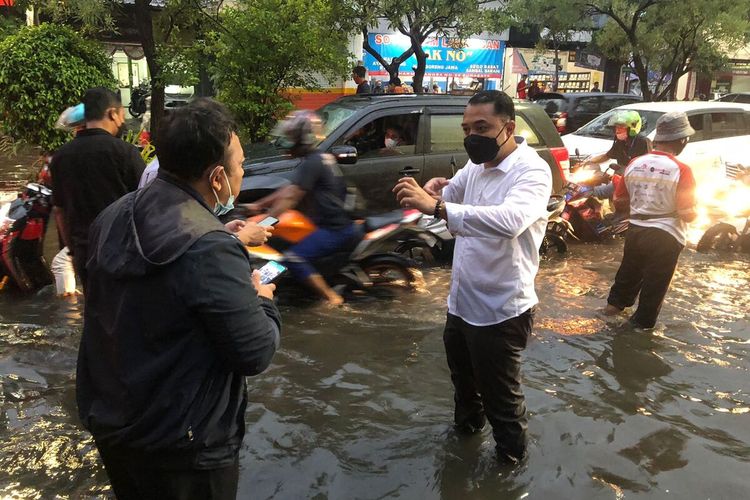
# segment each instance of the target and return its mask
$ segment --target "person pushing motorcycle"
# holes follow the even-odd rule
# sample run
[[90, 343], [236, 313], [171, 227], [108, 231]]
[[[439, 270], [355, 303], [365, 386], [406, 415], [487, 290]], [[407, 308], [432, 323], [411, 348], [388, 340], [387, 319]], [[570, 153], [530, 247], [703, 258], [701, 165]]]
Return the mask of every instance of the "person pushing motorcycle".
[[309, 111], [299, 111], [292, 114], [279, 124], [278, 133], [289, 140], [291, 156], [302, 160], [296, 168], [290, 184], [246, 207], [252, 211], [259, 211], [268, 207], [268, 214], [275, 217], [298, 206], [319, 227], [316, 231], [285, 252], [285, 263], [295, 278], [307, 284], [332, 305], [341, 305], [344, 299], [331, 288], [311, 263], [315, 259], [331, 254], [350, 242], [355, 237], [355, 227], [345, 207], [347, 187], [334, 158], [324, 154], [316, 149], [321, 125], [320, 117]]

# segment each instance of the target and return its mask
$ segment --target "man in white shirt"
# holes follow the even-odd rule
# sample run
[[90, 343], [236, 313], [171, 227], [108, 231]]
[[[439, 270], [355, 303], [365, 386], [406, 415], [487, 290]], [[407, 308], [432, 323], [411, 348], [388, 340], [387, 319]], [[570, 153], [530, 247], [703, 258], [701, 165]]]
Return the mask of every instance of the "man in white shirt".
[[538, 300], [533, 286], [539, 262], [538, 251], [546, 229], [547, 220], [546, 205], [552, 189], [552, 178], [549, 165], [520, 137], [514, 137], [515, 115], [513, 100], [502, 91], [480, 91], [469, 100], [462, 124], [465, 136], [464, 145], [471, 160], [451, 179], [433, 178], [422, 188], [411, 178], [402, 178], [394, 189], [401, 206], [417, 208], [424, 213], [445, 219], [456, 240], [444, 342], [455, 393], [455, 426], [459, 432], [474, 433], [481, 431], [487, 418], [492, 426], [499, 460], [518, 464], [526, 457], [527, 423], [525, 400], [521, 387], [521, 352], [525, 347], [533, 325], [533, 310]]
[[679, 256], [686, 243], [687, 223], [695, 219], [695, 193], [696, 185], [691, 168], [675, 158], [685, 149], [691, 135], [695, 133], [684, 112], [672, 112], [663, 114], [657, 121], [653, 152], [635, 159], [626, 168], [622, 182], [617, 185], [614, 196], [615, 204], [622, 213], [630, 212], [630, 227], [626, 235], [623, 258], [608, 298], [608, 303], [603, 312], [607, 315], [619, 314], [624, 308], [632, 306], [639, 296], [638, 308], [629, 320], [641, 329], [654, 327], [677, 265]]

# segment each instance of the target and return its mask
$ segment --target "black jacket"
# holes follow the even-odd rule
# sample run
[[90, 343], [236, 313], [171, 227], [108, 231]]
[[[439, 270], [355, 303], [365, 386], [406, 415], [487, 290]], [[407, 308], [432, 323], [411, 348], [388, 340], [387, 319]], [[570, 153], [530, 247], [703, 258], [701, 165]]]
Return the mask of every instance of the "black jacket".
[[235, 459], [244, 433], [244, 412], [246, 405], [245, 375], [255, 375], [266, 369], [279, 343], [279, 314], [272, 301], [258, 297], [250, 281], [251, 266], [243, 245], [227, 231], [195, 191], [163, 172], [155, 181], [141, 190], [128, 194], [103, 211], [92, 226], [87, 268], [89, 273], [83, 331], [77, 368], [77, 397], [80, 419], [101, 447], [153, 458], [156, 465], [211, 469], [228, 465]]

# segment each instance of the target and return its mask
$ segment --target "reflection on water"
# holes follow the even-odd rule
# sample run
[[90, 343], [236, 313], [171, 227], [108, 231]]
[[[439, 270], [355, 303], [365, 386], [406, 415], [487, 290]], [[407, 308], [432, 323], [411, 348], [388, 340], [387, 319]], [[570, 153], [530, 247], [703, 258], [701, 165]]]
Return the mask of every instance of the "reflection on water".
[[[451, 431], [452, 393], [441, 339], [449, 270], [425, 270], [423, 286], [416, 292], [378, 300], [359, 299], [341, 309], [329, 309], [284, 291], [281, 298], [285, 327], [282, 348], [266, 374], [249, 380], [248, 430], [242, 452], [240, 498], [378, 498], [473, 499], [496, 498], [744, 498], [747, 493], [747, 472], [750, 459], [749, 329], [748, 262], [685, 251], [657, 329], [651, 332], [636, 331], [618, 321], [605, 320], [595, 312], [603, 304], [621, 256], [621, 245], [573, 246], [571, 256], [544, 261], [537, 285], [541, 300], [533, 339], [525, 352], [524, 377], [530, 414], [531, 456], [526, 466], [513, 472], [496, 464], [489, 429], [471, 439], [459, 438]], [[81, 309], [77, 301], [59, 301], [48, 290], [28, 299], [0, 294], [0, 495], [22, 498], [99, 495], [109, 489], [90, 438], [78, 427], [75, 416], [74, 375]]]

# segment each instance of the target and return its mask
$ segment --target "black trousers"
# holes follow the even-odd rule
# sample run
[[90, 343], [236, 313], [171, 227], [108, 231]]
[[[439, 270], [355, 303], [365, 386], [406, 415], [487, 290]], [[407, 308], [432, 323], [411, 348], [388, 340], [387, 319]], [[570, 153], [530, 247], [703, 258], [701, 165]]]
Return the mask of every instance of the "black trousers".
[[448, 314], [444, 334], [444, 342], [454, 390], [455, 412], [454, 418], [456, 426], [459, 430], [471, 432], [483, 428], [486, 418], [490, 422], [499, 455], [521, 459], [525, 454], [527, 439], [527, 420], [525, 400], [521, 387], [521, 352], [525, 347], [533, 326], [533, 311], [529, 310], [519, 316], [495, 325], [481, 327], [473, 326], [456, 316]]
[[187, 468], [164, 468], [162, 464], [158, 464], [130, 456], [126, 456], [99, 446], [99, 452], [104, 464], [114, 492], [118, 500], [236, 500], [239, 472], [238, 456], [233, 465], [221, 469], [202, 470]]
[[608, 304], [621, 309], [632, 306], [640, 293], [638, 308], [630, 319], [636, 325], [645, 328], [650, 328], [654, 326], [675, 271], [679, 256], [684, 247], [669, 233], [660, 229], [635, 226], [631, 224], [626, 235], [623, 258], [608, 298]]

